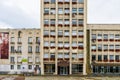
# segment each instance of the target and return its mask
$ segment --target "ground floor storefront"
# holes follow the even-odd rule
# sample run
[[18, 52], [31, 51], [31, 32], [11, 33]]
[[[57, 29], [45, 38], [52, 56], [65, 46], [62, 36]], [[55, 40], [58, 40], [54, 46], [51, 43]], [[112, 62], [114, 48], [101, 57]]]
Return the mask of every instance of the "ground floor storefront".
[[[71, 68], [69, 64], [70, 63], [66, 63], [64, 64], [58, 63], [57, 65], [57, 69], [55, 64], [44, 64], [44, 74], [55, 74], [55, 72], [57, 72], [57, 75], [70, 75], [70, 70], [71, 72], [71, 74], [83, 74], [83, 64], [71, 64]], [[56, 71], [56, 70], [57, 70], [58, 71]]]
[[98, 65], [100, 66], [93, 66], [92, 69], [93, 73], [99, 73], [106, 74], [104, 73], [109, 74], [114, 74], [112, 73], [116, 74], [120, 74], [120, 66], [111, 66], [113, 65], [109, 66], [111, 65], [107, 66], [101, 65], [103, 66]]

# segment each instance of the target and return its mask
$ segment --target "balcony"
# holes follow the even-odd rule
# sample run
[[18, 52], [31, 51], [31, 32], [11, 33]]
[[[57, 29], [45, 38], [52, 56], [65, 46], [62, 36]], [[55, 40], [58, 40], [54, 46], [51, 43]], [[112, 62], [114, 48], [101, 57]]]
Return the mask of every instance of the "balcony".
[[115, 60], [115, 62], [120, 62], [120, 60]]
[[82, 24], [78, 24], [79, 26], [83, 26], [83, 22]]
[[67, 61], [71, 59], [67, 58], [64, 58], [64, 60], [68, 60]]
[[51, 35], [49, 36], [55, 38], [55, 35]]
[[10, 44], [15, 44], [15, 42], [10, 42]]
[[78, 58], [78, 60], [83, 61], [85, 59], [81, 58]]
[[58, 60], [63, 60], [63, 58], [58, 58]]
[[108, 51], [108, 49], [104, 49], [104, 52]]
[[54, 49], [55, 49], [55, 46], [52, 46], [49, 48]]
[[22, 42], [17, 42], [18, 44], [22, 44]]
[[58, 4], [63, 4], [63, 1], [58, 1]]
[[97, 39], [99, 43], [100, 41], [101, 43], [102, 39]]
[[49, 15], [49, 13], [44, 13], [44, 15]]
[[114, 49], [109, 49], [109, 51], [114, 52]]
[[44, 24], [45, 27], [49, 27], [49, 24]]
[[72, 38], [77, 38], [77, 35], [72, 35]]
[[15, 61], [10, 61], [11, 64], [15, 64]]
[[102, 61], [104, 62], [108, 62], [110, 60], [107, 59], [105, 60]]
[[83, 50], [84, 49], [83, 46], [78, 46], [78, 49]]
[[63, 37], [63, 34], [59, 35], [61, 34], [58, 34], [58, 37]]
[[59, 27], [62, 27], [64, 25], [62, 24], [58, 24]]
[[49, 4], [49, 1], [44, 1], [44, 4]]
[[104, 42], [105, 40], [105, 42], [109, 40], [107, 39], [103, 39]]
[[72, 1], [72, 4], [77, 4], [77, 1]]
[[109, 62], [114, 62], [114, 60], [109, 60]]
[[96, 52], [96, 49], [92, 49], [92, 52]]
[[64, 1], [64, 4], [70, 4], [70, 2], [68, 1]]
[[96, 39], [92, 39], [93, 44], [95, 41], [96, 43]]
[[32, 42], [28, 42], [28, 44], [32, 44]]
[[64, 49], [69, 50], [71, 48], [69, 47], [64, 47]]
[[77, 46], [72, 46], [72, 49], [77, 49]]
[[58, 47], [58, 50], [62, 50], [64, 48], [62, 47]]
[[45, 34], [44, 37], [49, 37], [49, 34]]
[[78, 35], [79, 38], [83, 38], [83, 35]]
[[102, 51], [102, 49], [98, 49], [98, 51]]
[[28, 51], [29, 55], [30, 54], [34, 53], [32, 51]]
[[50, 58], [50, 61], [55, 61], [55, 58]]
[[115, 52], [120, 52], [120, 49], [115, 49]]
[[50, 24], [50, 26], [55, 26], [55, 24]]
[[116, 42], [120, 42], [120, 39], [115, 39]]
[[44, 61], [49, 61], [49, 58], [44, 58]]
[[64, 24], [65, 28], [67, 26], [70, 26], [70, 24]]
[[79, 15], [83, 15], [85, 13], [78, 13]]
[[49, 47], [48, 46], [44, 46], [44, 49], [49, 49]]
[[113, 39], [109, 39], [110, 42], [113, 42], [115, 40]]

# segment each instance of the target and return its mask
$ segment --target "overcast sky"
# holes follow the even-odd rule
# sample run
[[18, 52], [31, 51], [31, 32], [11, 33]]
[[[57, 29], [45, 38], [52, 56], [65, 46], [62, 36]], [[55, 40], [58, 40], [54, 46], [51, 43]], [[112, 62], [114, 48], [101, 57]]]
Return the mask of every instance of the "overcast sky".
[[[0, 28], [39, 28], [40, 26], [40, 1], [42, 0], [0, 0]], [[88, 23], [91, 24], [120, 24], [120, 0], [108, 0], [110, 1], [106, 0], [88, 0]]]

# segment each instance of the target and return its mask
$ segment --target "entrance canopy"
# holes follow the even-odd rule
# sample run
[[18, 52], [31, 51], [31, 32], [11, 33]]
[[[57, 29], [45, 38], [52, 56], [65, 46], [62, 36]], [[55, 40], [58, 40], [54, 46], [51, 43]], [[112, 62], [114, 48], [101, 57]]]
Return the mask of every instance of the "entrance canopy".
[[66, 67], [69, 66], [69, 62], [65, 60], [62, 60], [58, 62], [58, 66], [62, 67]]

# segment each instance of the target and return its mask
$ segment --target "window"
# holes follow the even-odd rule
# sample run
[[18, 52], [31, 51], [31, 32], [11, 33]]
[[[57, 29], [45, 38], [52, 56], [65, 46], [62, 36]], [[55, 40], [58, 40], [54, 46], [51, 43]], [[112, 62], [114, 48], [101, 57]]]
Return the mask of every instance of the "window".
[[108, 56], [106, 55], [103, 56], [105, 61], [108, 60]]
[[78, 11], [79, 14], [83, 14], [84, 12], [83, 13], [83, 8], [79, 8]]
[[58, 9], [58, 14], [63, 14], [63, 9], [61, 8]]
[[32, 69], [32, 65], [28, 65], [28, 69], [32, 70], [30, 69]]
[[49, 42], [47, 41], [45, 41], [44, 44], [44, 46], [49, 46]]
[[78, 42], [78, 46], [80, 47], [83, 47], [83, 42]]
[[44, 30], [44, 35], [49, 35], [49, 31], [48, 30]]
[[38, 46], [36, 46], [36, 52], [39, 53], [40, 51], [40, 47]]
[[14, 37], [11, 37], [11, 42], [14, 42]]
[[120, 45], [115, 45], [115, 49], [120, 49]]
[[65, 2], [69, 2], [71, 0], [64, 0]]
[[110, 60], [114, 60], [114, 55], [110, 55]]
[[92, 34], [92, 39], [96, 39], [96, 34]]
[[64, 35], [65, 36], [69, 36], [69, 30], [65, 30]]
[[32, 43], [32, 37], [28, 37], [28, 42], [31, 43]]
[[50, 58], [55, 58], [55, 53], [50, 53]]
[[102, 55], [98, 55], [98, 61], [102, 61]]
[[69, 19], [65, 19], [64, 23], [67, 25], [69, 25]]
[[77, 8], [72, 8], [72, 12], [73, 14], [77, 14]]
[[78, 30], [78, 34], [79, 36], [83, 36], [83, 30]]
[[56, 0], [51, 0], [51, 3], [55, 3]]
[[105, 34], [103, 35], [104, 39], [108, 39], [108, 34]]
[[15, 52], [14, 47], [15, 46], [11, 46], [11, 53], [14, 53]]
[[114, 49], [114, 45], [109, 45], [109, 49]]
[[28, 46], [28, 53], [32, 53], [32, 46]]
[[110, 34], [109, 37], [110, 39], [114, 39], [114, 34]]
[[77, 35], [77, 30], [72, 30], [72, 35]]
[[72, 44], [73, 47], [77, 47], [77, 42], [75, 41], [73, 41]]
[[18, 42], [21, 42], [21, 37], [18, 37]]
[[60, 47], [63, 47], [63, 42], [58, 42], [58, 46]]
[[36, 37], [36, 43], [40, 43], [40, 37]]
[[55, 41], [51, 41], [50, 44], [50, 46], [55, 46]]
[[63, 31], [61, 30], [59, 30], [58, 33], [59, 36], [62, 36], [63, 35]]
[[98, 44], [98, 50], [102, 50], [102, 44]]
[[84, 3], [84, 0], [78, 0], [79, 3]]
[[58, 22], [58, 24], [63, 24], [63, 20], [61, 19], [59, 19]]
[[66, 13], [64, 14], [69, 14], [70, 12], [69, 8], [65, 8], [64, 12]]
[[104, 50], [108, 49], [108, 45], [104, 45]]
[[44, 0], [44, 2], [49, 2], [49, 0]]
[[51, 19], [50, 22], [50, 23], [54, 25], [55, 23], [55, 19]]
[[48, 53], [44, 53], [44, 58], [49, 58], [49, 54]]
[[32, 57], [28, 57], [28, 62], [32, 62], [32, 60], [33, 62]]
[[18, 52], [21, 53], [22, 51], [22, 47], [20, 46], [18, 46]]
[[72, 73], [75, 74], [76, 73], [77, 74], [81, 72], [83, 72], [83, 65], [81, 64], [72, 64]]
[[78, 22], [79, 25], [82, 25], [84, 23], [83, 19], [79, 19]]
[[96, 59], [96, 55], [92, 55], [92, 61], [95, 61]]
[[118, 61], [119, 61], [119, 55], [115, 55], [115, 60]]
[[10, 57], [10, 62], [13, 63], [15, 62], [15, 58], [14, 57]]
[[44, 72], [49, 74], [50, 73], [54, 73], [55, 71], [55, 64], [44, 64]]
[[53, 14], [55, 14], [56, 13], [55, 8], [51, 8], [51, 9], [50, 13]]
[[10, 69], [13, 70], [14, 69], [14, 65], [10, 65]]
[[47, 25], [49, 24], [49, 20], [44, 20], [44, 24], [48, 24]]
[[91, 46], [92, 50], [96, 50], [96, 45], [94, 44], [92, 44], [92, 48]]
[[69, 42], [65, 42], [64, 45], [64, 47], [69, 47], [69, 45], [70, 47]]
[[78, 58], [83, 59], [83, 55], [84, 56], [82, 53], [78, 53]]
[[102, 39], [102, 34], [98, 34], [97, 39]]
[[17, 62], [21, 62], [21, 57], [17, 57]]
[[77, 24], [77, 20], [75, 19], [73, 19], [72, 22], [72, 24], [76, 25]]
[[20, 70], [21, 69], [21, 65], [17, 65], [17, 69]]
[[40, 62], [40, 61], [39, 57], [36, 57], [35, 60], [36, 62]]
[[115, 39], [120, 39], [120, 35], [118, 34], [116, 34], [115, 37]]
[[64, 53], [64, 58], [69, 58], [69, 53]]
[[72, 53], [72, 59], [76, 59], [77, 57], [77, 53]]
[[50, 35], [55, 36], [55, 30], [51, 30], [50, 33]]
[[62, 53], [58, 53], [58, 58], [63, 58], [63, 54]]
[[49, 8], [44, 8], [44, 12], [45, 14], [49, 14]]

